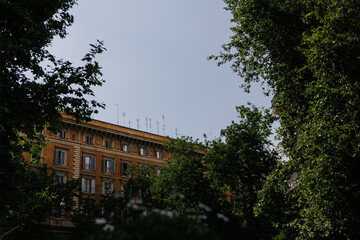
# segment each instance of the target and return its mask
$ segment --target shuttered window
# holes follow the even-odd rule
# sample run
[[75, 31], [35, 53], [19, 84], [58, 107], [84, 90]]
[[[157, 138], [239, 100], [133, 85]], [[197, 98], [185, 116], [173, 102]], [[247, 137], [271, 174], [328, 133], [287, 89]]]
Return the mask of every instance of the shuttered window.
[[163, 151], [156, 151], [156, 158], [163, 159], [165, 159], [165, 152]]
[[133, 152], [133, 145], [131, 144], [122, 144], [122, 151], [129, 152]]
[[65, 150], [56, 149], [55, 154], [55, 165], [66, 166], [66, 155], [67, 155]]
[[105, 181], [103, 182], [104, 186], [103, 184], [104, 190], [104, 195], [111, 195], [113, 190], [112, 187], [112, 182], [110, 181]]
[[66, 137], [66, 132], [67, 131], [64, 130], [60, 131], [59, 136], [61, 139], [65, 139]]
[[105, 148], [111, 149], [112, 142], [108, 140], [106, 140], [105, 143]]
[[55, 183], [58, 184], [64, 184], [66, 182], [66, 178], [65, 174], [55, 174]]
[[95, 179], [86, 178], [82, 178], [82, 192], [86, 193], [95, 194]]
[[147, 148], [140, 147], [139, 150], [139, 154], [144, 156], [148, 156], [149, 154], [149, 149]]
[[109, 173], [114, 174], [115, 172], [115, 161], [113, 160], [107, 159], [103, 159], [103, 172], [105, 173]]
[[84, 155], [83, 158], [83, 168], [84, 170], [95, 171], [96, 169], [96, 158], [94, 156], [90, 156]]
[[86, 136], [85, 139], [86, 144], [90, 144], [91, 146], [92, 142], [92, 137], [90, 136]]

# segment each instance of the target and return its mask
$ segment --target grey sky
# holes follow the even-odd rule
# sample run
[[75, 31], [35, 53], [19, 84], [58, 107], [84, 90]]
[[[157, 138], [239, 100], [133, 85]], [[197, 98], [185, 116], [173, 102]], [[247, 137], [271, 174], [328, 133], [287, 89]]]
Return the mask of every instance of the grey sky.
[[229, 65], [218, 67], [214, 61], [207, 61], [207, 56], [219, 53], [223, 44], [229, 41], [230, 34], [230, 14], [223, 9], [224, 3], [220, 0], [139, 0], [135, 1], [109, 0], [80, 0], [73, 10], [75, 22], [68, 30], [69, 34], [66, 39], [56, 39], [53, 43], [52, 52], [57, 56], [77, 63], [89, 49], [89, 43], [95, 43], [96, 39], [103, 40], [107, 51], [97, 58], [101, 66], [106, 82], [104, 86], [95, 90], [97, 100], [106, 104], [106, 109], [101, 111], [94, 118], [113, 123], [117, 122], [116, 104], [118, 104], [120, 126], [123, 125], [123, 112], [125, 112], [125, 126], [137, 127], [137, 117], [140, 122], [140, 130], [146, 131], [145, 118], [152, 118], [152, 133], [157, 133], [157, 121], [159, 121], [160, 134], [162, 134], [162, 115], [165, 115], [165, 134], [174, 137], [176, 127], [179, 134], [187, 135], [202, 139], [204, 132], [211, 138], [219, 136], [219, 132], [237, 118], [235, 107], [250, 101], [258, 106], [269, 107], [271, 98], [263, 97], [260, 88], [253, 88], [251, 94], [246, 94], [238, 87], [242, 80], [230, 70]]

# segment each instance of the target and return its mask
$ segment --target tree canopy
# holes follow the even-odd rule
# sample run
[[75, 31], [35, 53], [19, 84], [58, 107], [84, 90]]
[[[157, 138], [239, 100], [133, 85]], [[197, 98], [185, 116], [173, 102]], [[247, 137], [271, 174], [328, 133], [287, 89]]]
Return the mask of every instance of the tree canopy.
[[220, 135], [225, 141], [219, 140], [212, 142], [210, 150], [204, 157], [204, 162], [207, 169], [207, 177], [213, 186], [217, 189], [230, 200], [232, 208], [230, 211], [233, 215], [238, 215], [243, 226], [251, 227], [255, 227], [254, 207], [257, 202], [257, 192], [262, 188], [267, 176], [274, 167], [278, 159], [278, 155], [274, 149], [271, 149], [271, 143], [269, 138], [274, 117], [268, 110], [263, 113], [257, 108], [253, 106], [253, 109], [241, 105], [238, 109], [240, 116], [240, 123], [233, 122], [225, 129], [222, 130]]
[[[7, 220], [11, 217], [18, 217], [18, 224], [22, 222], [21, 213], [29, 208], [24, 199], [18, 198], [18, 194], [23, 190], [24, 182], [28, 181], [32, 170], [27, 164], [23, 157], [23, 153], [29, 153], [32, 161], [39, 163], [41, 148], [44, 139], [41, 132], [44, 127], [57, 131], [61, 128], [61, 116], [62, 112], [74, 117], [79, 121], [88, 120], [97, 107], [104, 107], [103, 104], [89, 98], [94, 95], [92, 86], [101, 86], [103, 82], [99, 64], [95, 60], [95, 55], [105, 50], [100, 41], [92, 45], [90, 50], [83, 58], [83, 66], [75, 66], [69, 61], [62, 59], [58, 59], [48, 51], [54, 37], [64, 38], [66, 34], [66, 28], [73, 23], [73, 17], [68, 10], [76, 4], [76, 0], [62, 0], [48, 1], [26, 0], [16, 1], [0, 0], [0, 6], [0, 148], [0, 190], [2, 194], [0, 201], [0, 226], [6, 226]], [[40, 196], [40, 192], [33, 191], [28, 193], [28, 198], [33, 200]], [[46, 194], [45, 189], [40, 189]], [[17, 208], [23, 206], [22, 210]]]
[[[280, 133], [282, 147], [290, 160], [286, 165], [298, 173], [298, 186], [288, 194], [294, 194], [294, 200], [299, 206], [299, 216], [286, 220], [297, 232], [297, 237], [307, 239], [355, 239], [359, 237], [356, 227], [360, 222], [359, 194], [360, 180], [358, 173], [360, 169], [359, 148], [359, 103], [360, 51], [358, 47], [360, 42], [360, 2], [351, 0], [337, 1], [326, 0], [322, 1], [306, 0], [287, 1], [269, 0], [225, 0], [227, 10], [232, 13], [234, 26], [230, 43], [223, 45], [224, 51], [217, 56], [212, 56], [220, 65], [230, 61], [232, 69], [245, 79], [243, 86], [248, 90], [252, 82], [260, 81], [274, 94], [273, 106], [279, 117], [281, 126]], [[291, 177], [287, 175], [281, 180], [286, 181]]]

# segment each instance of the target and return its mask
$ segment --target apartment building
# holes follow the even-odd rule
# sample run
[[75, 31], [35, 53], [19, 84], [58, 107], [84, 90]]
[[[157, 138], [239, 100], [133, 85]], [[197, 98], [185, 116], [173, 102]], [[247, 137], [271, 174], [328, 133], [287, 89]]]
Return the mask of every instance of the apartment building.
[[[167, 139], [162, 136], [150, 133], [96, 120], [80, 124], [68, 116], [63, 116], [64, 129], [56, 135], [47, 129], [45, 133], [49, 143], [43, 150], [43, 158], [48, 167], [52, 169], [58, 182], [61, 183], [73, 179], [81, 179], [83, 193], [95, 196], [102, 194], [110, 194], [120, 192], [123, 190], [126, 183], [130, 178], [127, 170], [131, 164], [142, 164], [147, 163], [155, 166], [155, 169], [159, 169], [164, 165], [169, 153], [164, 151], [163, 142]], [[51, 225], [57, 225], [52, 221]]]
[[48, 130], [46, 132], [49, 144], [44, 147], [43, 153], [44, 161], [54, 171], [57, 181], [62, 182], [73, 179], [81, 178], [82, 186], [82, 192], [90, 194], [108, 194], [122, 191], [124, 185], [129, 178], [127, 170], [131, 164], [141, 164], [145, 163], [153, 165], [159, 169], [164, 165], [168, 155], [164, 150], [163, 143], [166, 139], [165, 137], [96, 120], [79, 124], [68, 116], [63, 116], [64, 129], [56, 135]]

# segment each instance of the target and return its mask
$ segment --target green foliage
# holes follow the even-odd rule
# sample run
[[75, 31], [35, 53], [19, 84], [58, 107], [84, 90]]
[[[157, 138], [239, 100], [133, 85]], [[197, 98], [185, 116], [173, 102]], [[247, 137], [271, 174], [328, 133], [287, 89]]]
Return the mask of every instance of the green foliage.
[[61, 59], [56, 59], [48, 50], [54, 37], [64, 38], [66, 34], [66, 28], [72, 24], [73, 18], [69, 13], [69, 9], [75, 4], [76, 0], [34, 1], [12, 1], [0, 0], [0, 111], [0, 190], [1, 194], [0, 203], [0, 232], [30, 219], [35, 211], [46, 205], [42, 204], [55, 197], [44, 186], [40, 180], [47, 176], [39, 176], [40, 172], [35, 172], [24, 159], [23, 153], [28, 153], [33, 163], [41, 163], [40, 151], [44, 143], [44, 137], [41, 133], [44, 127], [55, 131], [61, 129], [61, 111], [74, 117], [79, 121], [88, 120], [97, 107], [105, 107], [100, 103], [88, 98], [95, 95], [91, 88], [95, 86], [101, 86], [103, 82], [99, 64], [95, 60], [95, 55], [104, 51], [102, 42], [92, 45], [89, 53], [83, 57], [83, 66], [75, 67], [68, 61]]
[[251, 228], [258, 228], [254, 213], [254, 208], [257, 201], [257, 193], [262, 187], [265, 181], [266, 177], [274, 167], [278, 159], [278, 155], [274, 150], [270, 150], [271, 143], [269, 139], [271, 132], [271, 127], [275, 117], [266, 110], [262, 113], [258, 108], [252, 106], [252, 108], [242, 106], [237, 108], [241, 118], [239, 123], [232, 122], [232, 124], [222, 131], [220, 136], [225, 139], [212, 142], [210, 150], [204, 157], [204, 161], [207, 168], [207, 176], [212, 185], [222, 193], [224, 199], [228, 199], [232, 206], [230, 210], [233, 215], [237, 215], [242, 225]]
[[152, 196], [158, 205], [169, 210], [173, 210], [180, 213], [184, 213], [188, 209], [197, 209], [199, 202], [206, 204], [209, 206], [214, 207], [217, 197], [208, 180], [204, 175], [206, 169], [202, 162], [202, 159], [206, 150], [198, 141], [193, 141], [189, 136], [176, 139], [169, 139], [166, 145], [168, 149], [171, 153], [166, 165], [161, 170], [160, 175], [155, 177], [153, 184], [151, 187]]
[[[2, 225], [4, 230], [2, 234], [13, 228], [17, 229], [6, 236], [6, 239], [22, 239], [26, 238], [37, 239], [51, 239], [49, 233], [46, 233], [44, 227], [40, 227], [40, 223], [47, 218], [55, 215], [53, 214], [66, 215], [71, 211], [75, 205], [72, 197], [77, 196], [75, 192], [79, 190], [80, 185], [79, 181], [69, 181], [63, 184], [56, 184], [54, 177], [45, 166], [31, 166], [32, 170], [25, 171], [21, 191], [12, 194], [18, 198], [12, 200], [19, 205], [15, 206], [7, 206], [9, 210], [9, 214], [6, 219], [6, 224]], [[59, 205], [62, 201], [66, 204], [63, 206]]]
[[155, 173], [155, 168], [152, 164], [142, 163], [141, 165], [137, 165], [131, 164], [129, 168], [129, 173], [132, 177], [126, 182], [125, 188], [124, 195], [126, 199], [132, 199], [136, 198], [141, 199], [142, 203], [149, 208], [153, 205], [152, 195], [150, 190], [152, 182], [152, 177]]
[[[282, 193], [284, 200], [292, 198], [300, 213], [285, 220], [297, 231], [297, 238], [306, 239], [356, 239], [360, 237], [356, 228], [360, 223], [360, 208], [358, 204], [360, 199], [359, 156], [359, 103], [360, 49], [358, 48], [360, 41], [360, 2], [351, 0], [337, 1], [326, 0], [322, 1], [307, 0], [289, 1], [267, 0], [224, 0], [233, 16], [232, 22], [236, 25], [232, 28], [233, 34], [230, 43], [224, 45], [224, 51], [218, 56], [210, 56], [221, 63], [232, 62], [232, 69], [245, 79], [244, 86], [247, 91], [252, 81], [260, 81], [265, 82], [275, 95], [273, 103], [281, 124], [280, 134], [282, 138], [281, 143], [285, 152], [291, 158], [287, 165], [294, 171], [298, 172], [298, 185], [289, 198], [287, 191]], [[286, 204], [283, 213], [289, 211]], [[283, 176], [281, 180], [286, 181]]]
[[139, 221], [126, 223], [115, 227], [109, 224], [105, 225], [97, 232], [85, 239], [91, 240], [94, 239], [102, 239], [106, 240], [115, 239], [122, 240], [159, 239], [168, 239], [172, 240], [183, 239], [205, 239], [203, 240], [220, 239], [214, 233], [205, 228], [201, 225], [189, 219], [182, 217], [174, 217], [156, 214], [155, 214], [141, 218]]

